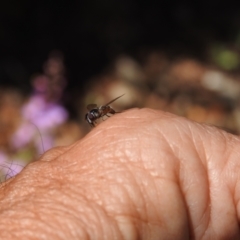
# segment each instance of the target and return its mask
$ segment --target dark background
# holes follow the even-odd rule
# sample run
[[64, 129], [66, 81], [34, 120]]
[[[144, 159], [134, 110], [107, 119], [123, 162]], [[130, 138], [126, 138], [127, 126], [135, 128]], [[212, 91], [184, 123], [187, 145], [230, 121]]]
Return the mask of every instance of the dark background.
[[[100, 106], [125, 93], [125, 95], [112, 104], [113, 109], [121, 112], [133, 107], [158, 109], [182, 116], [194, 121], [213, 125], [235, 134], [240, 135], [240, 7], [228, 1], [181, 1], [101, 0], [42, 0], [38, 1], [28, 0], [0, 0], [0, 182], [17, 173], [28, 163], [36, 159], [47, 149], [53, 146], [66, 146], [85, 136], [91, 129], [85, 118], [88, 104], [95, 103]], [[104, 119], [98, 119], [98, 125]], [[35, 126], [35, 134], [31, 134]]]
[[0, 2], [0, 85], [14, 86], [26, 90], [30, 90], [29, 78], [34, 73], [41, 71], [43, 62], [47, 59], [49, 52], [55, 49], [62, 51], [65, 57], [65, 61], [69, 83], [68, 88], [69, 92], [77, 86], [83, 89], [87, 79], [103, 71], [105, 67], [119, 55], [123, 53], [128, 54], [135, 58], [139, 58], [141, 52], [147, 49], [162, 49], [172, 57], [179, 55], [189, 55], [204, 61], [206, 57], [206, 49], [214, 42], [232, 42], [238, 37], [240, 26], [240, 9], [235, 5], [231, 5], [228, 0], [224, 3], [209, 1], [192, 2], [174, 1], [142, 1], [128, 0], [114, 1], [110, 0], [72, 1], [67, 0], [49, 1], [12, 0]]

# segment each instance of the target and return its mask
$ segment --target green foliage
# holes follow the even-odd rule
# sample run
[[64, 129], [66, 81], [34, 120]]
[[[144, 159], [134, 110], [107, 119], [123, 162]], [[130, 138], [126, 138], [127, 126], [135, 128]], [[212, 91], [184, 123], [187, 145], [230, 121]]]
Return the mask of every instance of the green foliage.
[[214, 46], [211, 52], [211, 56], [215, 64], [216, 64], [220, 67], [225, 70], [234, 70], [238, 68], [240, 64], [240, 58], [238, 53], [232, 50], [231, 50], [224, 46]]

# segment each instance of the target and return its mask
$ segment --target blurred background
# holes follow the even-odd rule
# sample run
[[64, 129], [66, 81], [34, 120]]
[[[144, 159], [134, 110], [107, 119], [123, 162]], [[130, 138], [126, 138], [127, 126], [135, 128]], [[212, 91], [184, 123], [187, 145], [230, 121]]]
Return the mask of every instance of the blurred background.
[[0, 182], [19, 172], [27, 163], [37, 160], [45, 151], [55, 146], [68, 145], [81, 138], [92, 129], [83, 119], [87, 111], [86, 106], [91, 103], [102, 105], [124, 93], [126, 94], [112, 105], [118, 111], [134, 107], [147, 107], [167, 111], [196, 121], [212, 124], [234, 134], [240, 133], [240, 7], [229, 2], [210, 1], [202, 0], [201, 2], [185, 1], [154, 1], [120, 0], [122, 1], [98, 0], [86, 1], [68, 0], [48, 1], [13, 0], [9, 1], [0, 1]]

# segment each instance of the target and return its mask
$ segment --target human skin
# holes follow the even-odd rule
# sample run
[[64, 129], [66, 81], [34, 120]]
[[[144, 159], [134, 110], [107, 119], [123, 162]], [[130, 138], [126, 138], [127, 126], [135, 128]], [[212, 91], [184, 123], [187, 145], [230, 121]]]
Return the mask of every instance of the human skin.
[[134, 109], [116, 115], [101, 123], [84, 138], [70, 146], [54, 148], [43, 155], [40, 160], [28, 165], [20, 174], [4, 183], [0, 189], [0, 239], [124, 239], [128, 240], [139, 239], [240, 239], [239, 224], [240, 208], [239, 204], [240, 194], [240, 138], [214, 127], [196, 123], [168, 113], [147, 109]]

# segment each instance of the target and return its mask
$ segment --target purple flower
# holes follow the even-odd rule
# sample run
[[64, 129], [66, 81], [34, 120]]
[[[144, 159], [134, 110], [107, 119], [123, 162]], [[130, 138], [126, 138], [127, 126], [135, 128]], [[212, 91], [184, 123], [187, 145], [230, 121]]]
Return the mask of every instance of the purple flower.
[[34, 143], [37, 149], [38, 154], [42, 154], [46, 151], [50, 149], [54, 146], [54, 140], [51, 134], [43, 133], [42, 132], [40, 137], [35, 138]]
[[[14, 148], [18, 149], [23, 147], [30, 143], [31, 141], [35, 141], [36, 146], [38, 150], [38, 152], [42, 153], [44, 148], [46, 150], [53, 147], [53, 137], [50, 136], [52, 130], [66, 121], [68, 117], [68, 113], [63, 107], [56, 103], [51, 103], [46, 101], [43, 96], [39, 95], [34, 95], [36, 96], [32, 96], [27, 104], [25, 104], [22, 110], [24, 121], [19, 127], [12, 137], [11, 142]], [[42, 141], [33, 140], [39, 135], [42, 135]]]
[[[53, 138], [54, 129], [65, 122], [68, 118], [68, 114], [64, 107], [57, 103], [61, 96], [66, 85], [66, 80], [64, 74], [65, 70], [62, 55], [57, 52], [50, 56], [48, 61], [44, 65], [44, 74], [35, 77], [32, 81], [32, 85], [34, 89], [34, 92], [27, 103], [22, 108], [22, 122], [10, 140], [12, 147], [16, 150], [29, 146], [30, 155], [32, 152], [32, 145], [34, 144], [37, 152], [40, 154], [54, 146], [54, 136]], [[9, 177], [14, 176], [16, 173], [20, 172], [24, 164], [18, 159], [14, 160], [10, 163], [8, 156], [0, 151], [0, 164], [4, 167], [2, 171]], [[16, 155], [21, 157], [21, 154]]]
[[43, 96], [39, 95], [34, 95], [29, 99], [28, 103], [27, 103], [23, 106], [22, 113], [24, 119], [31, 121], [33, 121], [40, 116], [45, 109], [47, 104]]
[[49, 87], [49, 85], [50, 79], [45, 75], [40, 75], [34, 78], [32, 83], [33, 87], [36, 91], [37, 92], [42, 93], [46, 93]]
[[40, 130], [44, 131], [47, 130], [54, 128], [63, 123], [67, 120], [68, 116], [67, 112], [64, 108], [57, 104], [49, 104], [38, 116], [37, 118], [32, 119], [32, 122], [38, 126]]
[[46, 102], [44, 98], [42, 96], [38, 95], [39, 96], [34, 96], [30, 98], [29, 102], [23, 107], [23, 117], [27, 120], [35, 124], [39, 129], [41, 131], [47, 130], [55, 127], [63, 123], [67, 120], [68, 116], [68, 114], [66, 110], [61, 106], [56, 103], [52, 103]]
[[23, 123], [22, 123], [15, 133], [13, 135], [11, 139], [11, 143], [14, 148], [18, 149], [23, 147], [29, 143], [32, 139], [35, 134], [35, 133], [37, 130], [35, 126], [34, 125], [27, 122]]

